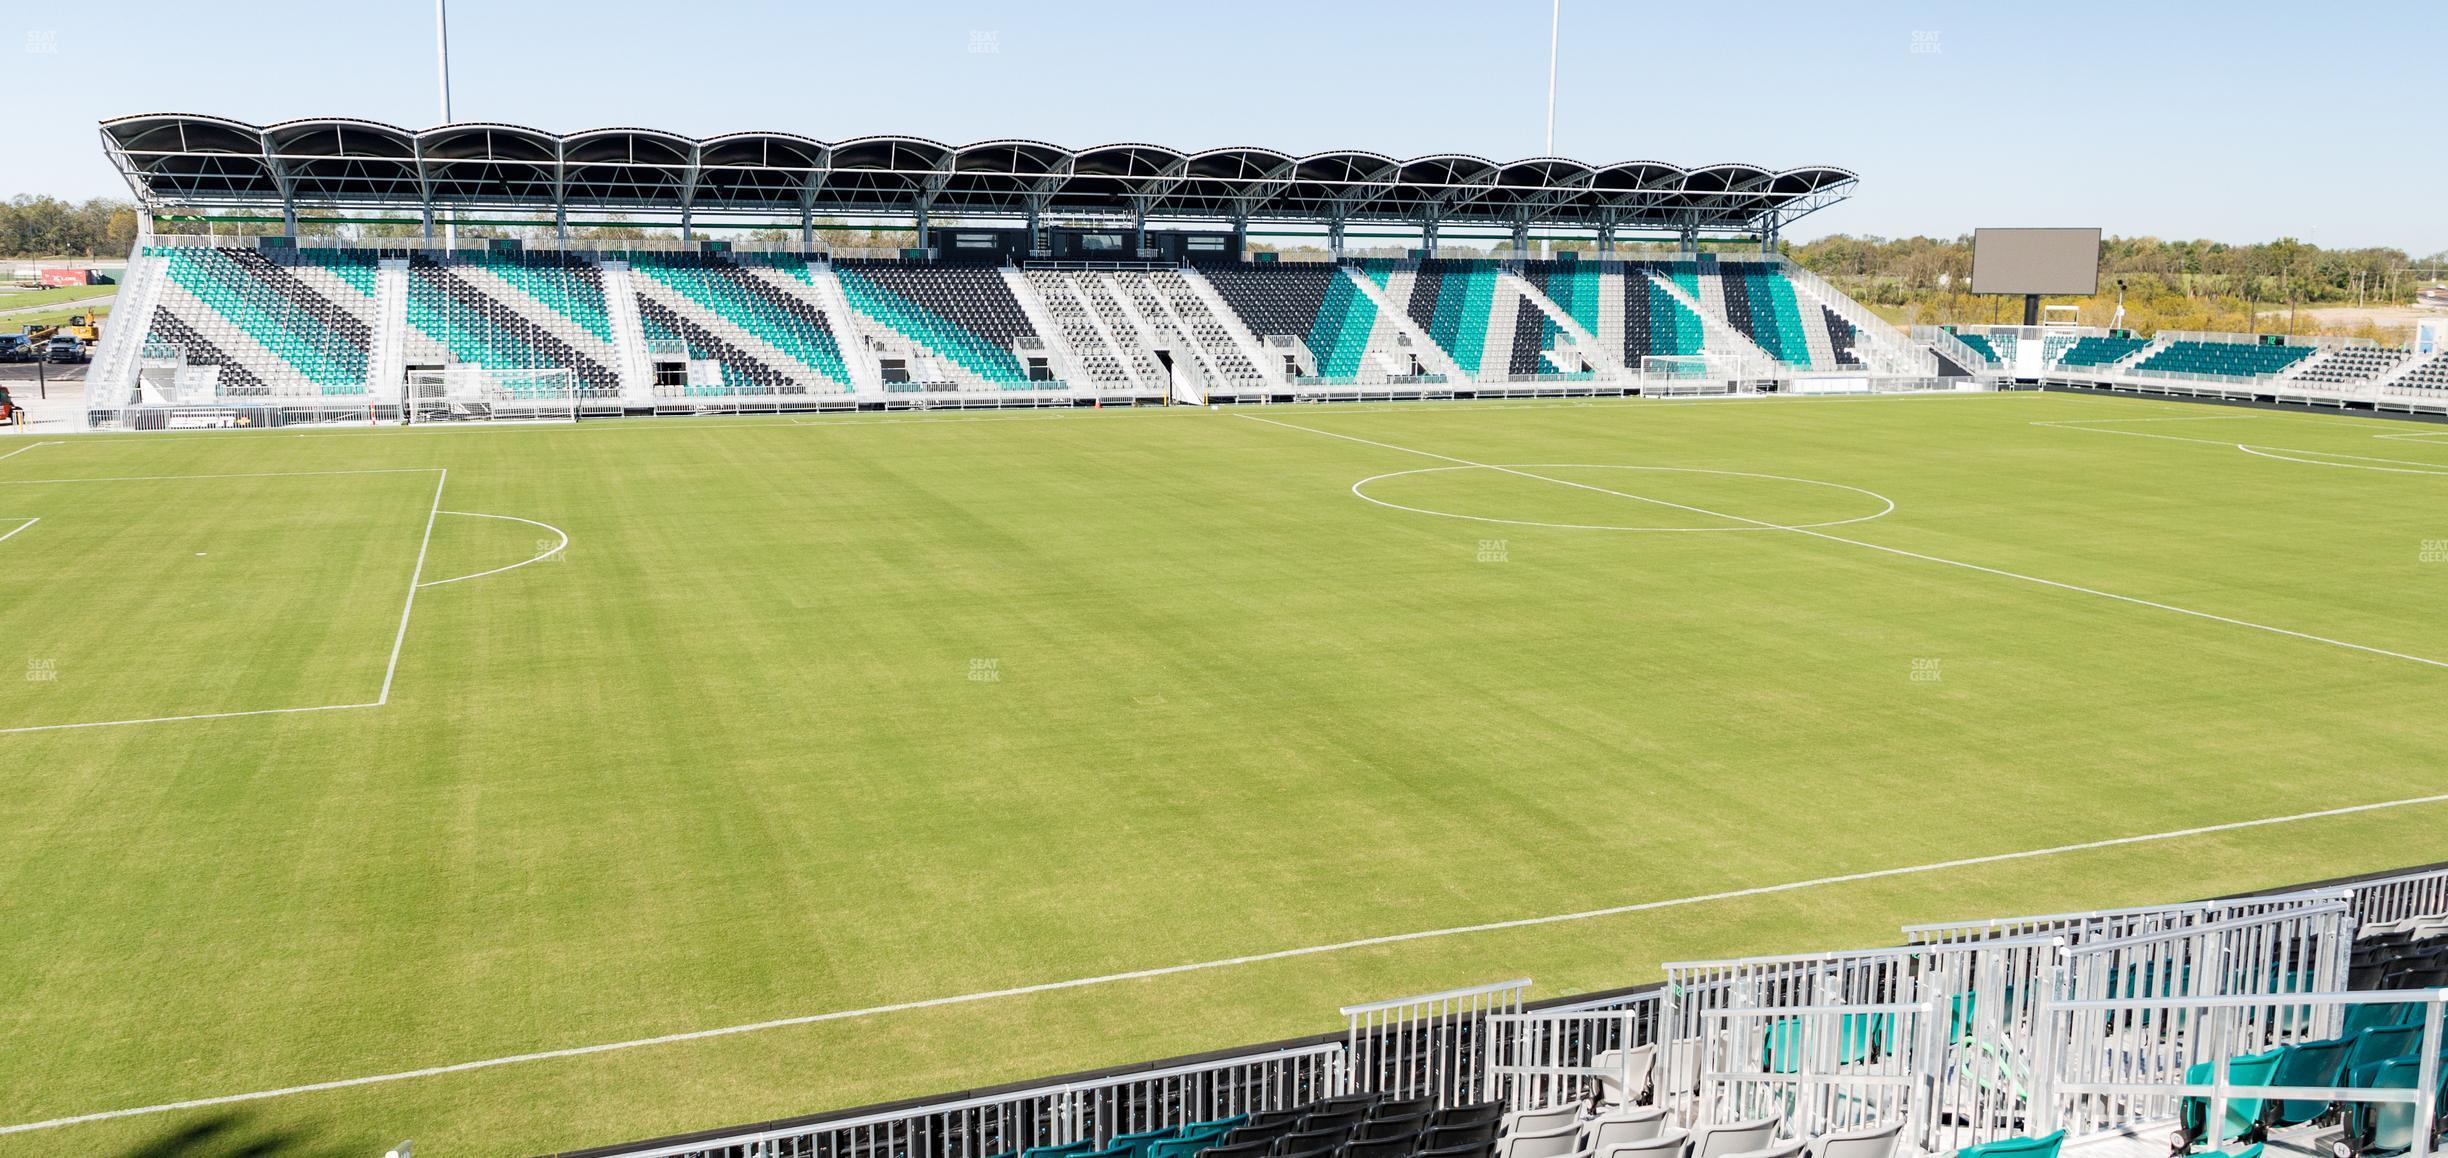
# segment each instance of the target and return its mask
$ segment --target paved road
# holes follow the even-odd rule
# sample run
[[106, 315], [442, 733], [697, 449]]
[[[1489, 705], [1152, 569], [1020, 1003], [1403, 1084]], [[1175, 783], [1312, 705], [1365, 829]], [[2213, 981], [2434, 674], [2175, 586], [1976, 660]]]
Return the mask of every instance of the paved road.
[[15, 315], [48, 312], [62, 309], [79, 307], [90, 308], [107, 305], [115, 301], [116, 293], [100, 296], [5, 309], [0, 309], [0, 318]]

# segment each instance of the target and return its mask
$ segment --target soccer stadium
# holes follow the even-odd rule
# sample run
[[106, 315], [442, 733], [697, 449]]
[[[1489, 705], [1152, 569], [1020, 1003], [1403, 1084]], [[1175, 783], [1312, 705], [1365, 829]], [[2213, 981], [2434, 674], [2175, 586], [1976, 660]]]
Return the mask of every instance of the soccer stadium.
[[[1325, 117], [1387, 132], [1379, 147], [1318, 150], [1296, 113], [1246, 111], [1276, 144], [945, 142], [911, 124], [845, 125], [823, 105], [737, 105], [735, 125], [797, 120], [802, 131], [535, 127], [453, 113], [450, 14], [435, 6], [442, 116], [272, 79], [245, 97], [173, 72], [199, 111], [112, 111], [77, 126], [134, 210], [103, 295], [20, 344], [68, 352], [0, 378], [0, 568], [19, 678], [0, 682], [0, 1155], [870, 1158], [2431, 1158], [2448, 1137], [2448, 619], [2448, 314], [2351, 334], [2250, 305], [2232, 330], [2130, 325], [2118, 241], [2088, 221], [2024, 221], [1969, 183], [1967, 307], [1899, 318], [1886, 286], [1796, 257], [1886, 195], [1829, 95], [1826, 159], [1605, 161], [1554, 155], [1555, 72], [1577, 14], [1533, 4], [1542, 60], [1471, 66], [1548, 82], [1549, 148], [1507, 161], [1466, 128], [1429, 148], [1401, 102]], [[632, 98], [611, 74], [497, 79], [541, 110]], [[1587, 134], [1595, 157], [1642, 148], [1639, 116]], [[1020, 117], [1078, 96], [996, 80]], [[400, 89], [423, 101], [434, 61], [414, 44]], [[1722, 84], [1770, 78], [1725, 48]], [[1960, 42], [1912, 30], [1907, 61]]]

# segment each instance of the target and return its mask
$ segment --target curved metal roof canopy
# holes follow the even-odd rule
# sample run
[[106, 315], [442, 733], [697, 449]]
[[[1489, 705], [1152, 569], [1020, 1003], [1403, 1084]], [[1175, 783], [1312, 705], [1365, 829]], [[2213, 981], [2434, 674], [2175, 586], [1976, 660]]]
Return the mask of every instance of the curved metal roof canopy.
[[262, 126], [193, 114], [142, 114], [102, 122], [104, 148], [140, 200], [150, 209], [465, 209], [801, 219], [814, 215], [873, 218], [1078, 216], [1160, 220], [1385, 223], [1760, 234], [1843, 199], [1858, 181], [1851, 171], [1821, 165], [1778, 170], [1738, 162], [1688, 168], [1651, 160], [1599, 165], [1550, 156], [1503, 163], [1465, 154], [1440, 154], [1404, 160], [1362, 150], [1300, 156], [1252, 146], [1186, 152], [1155, 144], [1119, 143], [1080, 150], [1028, 140], [997, 140], [957, 146], [915, 137], [873, 136], [828, 142], [785, 133], [740, 132], [699, 139], [648, 129], [615, 127], [560, 134], [505, 124], [463, 123], [418, 130], [347, 118], [313, 118]]

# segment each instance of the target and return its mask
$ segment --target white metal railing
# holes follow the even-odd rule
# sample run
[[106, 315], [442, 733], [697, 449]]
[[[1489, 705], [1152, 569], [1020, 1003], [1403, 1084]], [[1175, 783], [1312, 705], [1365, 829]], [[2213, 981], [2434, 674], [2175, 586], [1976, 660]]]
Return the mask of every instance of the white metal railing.
[[[1902, 948], [1670, 964], [1668, 987], [1602, 995], [1529, 1012], [1525, 979], [1346, 1007], [1342, 1039], [791, 1125], [619, 1151], [635, 1158], [894, 1158], [971, 1158], [1278, 1108], [1359, 1089], [1454, 1104], [1499, 1097], [1516, 1109], [1576, 1100], [1629, 1063], [1599, 1064], [1607, 1051], [1657, 1046], [1658, 1103], [1683, 1107], [1684, 1122], [1775, 1109], [1802, 1133], [1902, 1117], [1915, 1124], [1916, 1143], [1935, 1149], [2048, 1130], [2055, 1121], [2099, 1132], [2170, 1117], [2183, 1097], [2217, 1098], [2224, 1070], [2188, 1085], [2183, 1066], [2335, 1031], [2346, 1005], [2427, 1002], [2426, 1056], [2436, 1059], [2442, 992], [2328, 993], [2356, 921], [2448, 917], [2448, 866], [2335, 887], [2231, 900], [1912, 926]], [[2267, 1090], [2268, 1094], [2407, 1105], [2413, 1091]], [[2192, 993], [2118, 991], [2137, 977], [2182, 978]]]
[[1443, 1106], [1480, 1100], [1486, 1089], [1487, 1049], [1482, 1039], [1489, 1016], [1520, 1013], [1530, 980], [1520, 979], [1413, 997], [1349, 1006], [1341, 1010], [1348, 1020], [1348, 1071], [1353, 1088], [1402, 1098], [1435, 1097]]
[[[1628, 1051], [1661, 1043], [1663, 990], [1652, 990], [1603, 1002], [1605, 1008], [1568, 1007], [1490, 1016], [1488, 1023], [1487, 1097], [1515, 1110], [1561, 1105], [1585, 1100], [1611, 1077], [1628, 1098], [1637, 1098], [1641, 1091], [1627, 1086], [1635, 1080]], [[1611, 1053], [1616, 1054], [1612, 1065], [1600, 1064]]]
[[984, 1158], [1036, 1146], [1088, 1141], [1101, 1144], [1116, 1135], [1298, 1105], [1345, 1090], [1342, 1045], [1326, 1043], [1171, 1068], [1049, 1085], [803, 1125], [779, 1126], [727, 1135], [717, 1141], [686, 1142], [621, 1151], [624, 1158], [883, 1158], [894, 1155], [925, 1155], [929, 1158]]
[[2418, 919], [2448, 916], [2448, 866], [2380, 878], [2348, 886], [2356, 924], [2361, 929]]
[[[2032, 1133], [2065, 1129], [2071, 1141], [2122, 1134], [2157, 1122], [2199, 1128], [2213, 1145], [2244, 1131], [2267, 1101], [2362, 1104], [2376, 1108], [2406, 1105], [2394, 1125], [2408, 1131], [2412, 1158], [2428, 1158], [2437, 1114], [2444, 989], [2383, 992], [2295, 994], [2275, 1003], [2266, 995], [2045, 1000], [2041, 1004], [2042, 1037], [2052, 1051], [2043, 1061], [2033, 1100]], [[2415, 1006], [2420, 1032], [2417, 1079], [2411, 1088], [2352, 1085], [2280, 1085], [2256, 1072], [2239, 1081], [2235, 1063], [2261, 1054], [2254, 1068], [2268, 1064], [2267, 1051], [2323, 1041], [2355, 1006], [2375, 1005]]]
[[1929, 343], [1941, 353], [1976, 374], [1993, 371], [2000, 367], [2000, 361], [1984, 355], [1964, 341], [1955, 333], [1933, 325], [1915, 325], [1910, 332], [1913, 340]]
[[1721, 1122], [1774, 1118], [1783, 1137], [1801, 1138], [1901, 1119], [1914, 1146], [1927, 1148], [1936, 1114], [1931, 1102], [1930, 1061], [1944, 1056], [1945, 1002], [1928, 1000], [1770, 1009], [1733, 1008], [1708, 1011], [1703, 1018], [1702, 1047], [1693, 1054], [1697, 1078], [1682, 1120]]

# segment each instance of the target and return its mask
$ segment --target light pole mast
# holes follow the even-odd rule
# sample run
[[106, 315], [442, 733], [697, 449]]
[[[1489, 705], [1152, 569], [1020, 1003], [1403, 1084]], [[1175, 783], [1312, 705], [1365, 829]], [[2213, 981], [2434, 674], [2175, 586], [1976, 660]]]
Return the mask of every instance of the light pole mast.
[[[441, 124], [452, 124], [451, 90], [448, 63], [448, 42], [446, 0], [435, 0], [438, 59], [438, 74]], [[445, 246], [455, 248], [455, 223], [445, 219]]]
[[[1551, 7], [1550, 72], [1547, 96], [1546, 130], [1544, 155], [1553, 156], [1555, 152], [1554, 135], [1558, 47], [1560, 35], [1560, 10], [1561, 0], [1553, 0]], [[1548, 241], [1542, 237], [1540, 248], [1541, 258], [1548, 255]], [[1516, 254], [1516, 260], [1526, 255]]]
[[436, 21], [438, 56], [438, 73], [441, 123], [448, 124], [452, 122], [451, 91], [448, 58], [448, 42], [446, 0], [436, 0]]
[[1558, 57], [1557, 50], [1560, 31], [1560, 0], [1553, 0], [1551, 12], [1550, 75], [1547, 97], [1545, 155], [1554, 156], [1554, 134], [1557, 64]]

